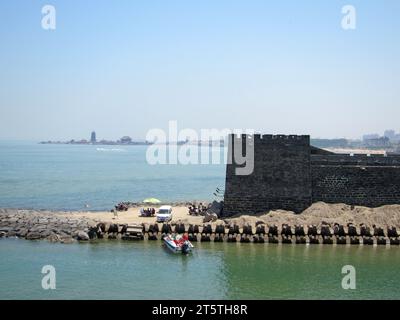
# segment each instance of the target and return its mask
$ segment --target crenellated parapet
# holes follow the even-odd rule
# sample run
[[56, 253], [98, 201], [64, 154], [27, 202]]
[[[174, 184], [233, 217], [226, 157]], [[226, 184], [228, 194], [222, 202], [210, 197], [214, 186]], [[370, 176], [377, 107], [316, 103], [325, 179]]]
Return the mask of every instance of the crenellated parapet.
[[263, 135], [259, 134], [232, 134], [229, 136], [233, 139], [237, 140], [241, 140], [245, 139], [249, 141], [264, 142], [283, 142], [287, 143], [288, 142], [305, 143], [309, 144], [310, 142], [310, 136], [308, 135], [290, 135], [276, 134], [278, 135], [266, 134]]

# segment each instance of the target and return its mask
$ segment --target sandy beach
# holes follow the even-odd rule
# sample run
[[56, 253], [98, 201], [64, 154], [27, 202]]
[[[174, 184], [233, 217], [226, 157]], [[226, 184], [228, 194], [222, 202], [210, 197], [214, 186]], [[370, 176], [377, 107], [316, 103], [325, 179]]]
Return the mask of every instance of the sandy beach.
[[[359, 206], [352, 206], [344, 204], [330, 204], [319, 202], [314, 204], [300, 214], [294, 214], [293, 212], [282, 210], [276, 210], [256, 216], [252, 215], [245, 215], [219, 220], [211, 224], [228, 223], [235, 223], [242, 227], [245, 223], [254, 226], [258, 221], [268, 225], [275, 224], [279, 226], [285, 223], [292, 225], [298, 224], [307, 225], [313, 224], [320, 227], [323, 222], [331, 224], [336, 223], [343, 224], [352, 223], [358, 226], [362, 223], [372, 227], [374, 224], [381, 227], [394, 226], [400, 229], [400, 205], [388, 205], [376, 208], [370, 208]], [[140, 208], [131, 208], [126, 212], [119, 212], [117, 217], [114, 218], [113, 214], [109, 212], [79, 212], [66, 214], [78, 218], [82, 217], [104, 222], [113, 223], [127, 224], [156, 223], [156, 217], [140, 217], [139, 212]], [[203, 225], [203, 217], [199, 216], [192, 216], [188, 214], [188, 208], [181, 206], [175, 206], [173, 209], [173, 217], [171, 224], [178, 223]]]
[[[116, 216], [114, 213], [108, 211], [90, 212], [85, 212], [81, 211], [64, 213], [65, 217], [84, 218], [91, 219], [95, 221], [106, 223], [131, 224], [138, 224], [147, 223], [152, 224], [156, 223], [156, 217], [140, 217], [140, 207], [136, 207], [134, 208], [129, 208], [128, 211], [124, 211], [116, 212]], [[179, 221], [189, 224], [203, 224], [203, 216], [192, 216], [188, 214], [188, 208], [183, 206], [173, 206], [172, 210], [173, 214], [173, 218], [171, 223], [175, 223]]]
[[[293, 212], [281, 210], [274, 210], [267, 213], [256, 215], [244, 215], [227, 218], [220, 218], [213, 222], [209, 222], [213, 225], [222, 224], [231, 224], [235, 223], [241, 227], [246, 224], [254, 226], [258, 223], [269, 225], [275, 224], [279, 226], [286, 223], [293, 226], [297, 224], [306, 226], [313, 224], [319, 227], [324, 223], [332, 224], [337, 223], [344, 225], [348, 223], [352, 223], [357, 226], [363, 223], [370, 226], [376, 225], [385, 228], [388, 226], [394, 226], [400, 229], [400, 205], [388, 205], [376, 208], [371, 208], [359, 206], [352, 206], [344, 204], [330, 204], [319, 202], [314, 204], [300, 214], [294, 214]], [[115, 214], [109, 211], [58, 211], [36, 210], [0, 209], [0, 218], [7, 216], [9, 220], [12, 217], [30, 216], [38, 218], [43, 217], [49, 219], [55, 218], [62, 219], [76, 223], [80, 221], [89, 221], [91, 224], [100, 222], [110, 224], [152, 224], [156, 223], [156, 217], [140, 217], [140, 207], [135, 207]], [[180, 205], [172, 207], [173, 218], [170, 222], [172, 225], [180, 223], [198, 225], [204, 225], [203, 216], [197, 216], [189, 215], [187, 207]]]
[[[108, 238], [114, 239], [123, 237], [125, 227], [136, 225], [145, 232], [151, 228], [157, 227], [159, 232], [164, 228], [162, 223], [156, 223], [156, 217], [140, 217], [140, 207], [132, 207], [126, 211], [115, 213], [108, 211], [73, 211], [69, 212], [37, 210], [0, 209], [0, 237], [17, 237], [32, 240], [46, 239], [52, 242], [72, 243], [77, 240], [88, 240], [99, 237], [103, 238], [105, 231]], [[203, 216], [193, 216], [189, 215], [187, 206], [172, 206], [173, 218], [168, 224], [171, 229], [165, 232], [174, 232], [176, 224], [179, 228], [184, 225], [184, 230], [189, 231], [191, 225], [199, 228], [198, 235], [206, 228], [209, 234], [222, 229], [224, 234], [232, 228], [238, 228], [238, 233], [248, 237], [245, 230], [256, 230], [258, 225], [263, 225], [267, 228], [276, 225], [280, 233], [283, 224], [288, 224], [293, 228], [297, 225], [302, 225], [306, 233], [309, 225], [314, 225], [321, 231], [324, 224], [329, 224], [332, 232], [334, 223], [342, 224], [347, 233], [347, 223], [352, 223], [360, 233], [360, 224], [364, 224], [372, 230], [374, 225], [386, 231], [390, 227], [400, 228], [400, 205], [389, 205], [376, 208], [371, 208], [338, 204], [328, 204], [320, 202], [314, 204], [300, 214], [281, 210], [275, 210], [261, 215], [244, 215], [227, 218], [221, 217], [212, 221], [205, 222]]]

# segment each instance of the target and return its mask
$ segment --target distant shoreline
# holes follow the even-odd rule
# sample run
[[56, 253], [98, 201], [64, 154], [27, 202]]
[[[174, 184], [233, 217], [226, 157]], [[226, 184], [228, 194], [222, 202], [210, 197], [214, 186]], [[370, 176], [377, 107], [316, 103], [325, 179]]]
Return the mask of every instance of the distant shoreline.
[[132, 141], [134, 142], [125, 143], [113, 141], [97, 142], [96, 143], [84, 141], [42, 141], [37, 144], [46, 144], [67, 145], [92, 145], [96, 146], [96, 145], [100, 146], [113, 145], [119, 146], [126, 145], [134, 145], [132, 146], [138, 145], [136, 146], [143, 145], [151, 145], [155, 143], [144, 142]]
[[169, 142], [161, 143], [133, 141], [131, 142], [106, 141], [102, 142], [97, 142], [95, 143], [87, 141], [44, 141], [38, 142], [38, 144], [47, 145], [81, 145], [104, 146], [140, 146], [163, 145], [176, 145], [178, 146], [185, 145], [214, 146], [219, 146], [224, 147], [224, 141], [216, 141], [187, 141]]

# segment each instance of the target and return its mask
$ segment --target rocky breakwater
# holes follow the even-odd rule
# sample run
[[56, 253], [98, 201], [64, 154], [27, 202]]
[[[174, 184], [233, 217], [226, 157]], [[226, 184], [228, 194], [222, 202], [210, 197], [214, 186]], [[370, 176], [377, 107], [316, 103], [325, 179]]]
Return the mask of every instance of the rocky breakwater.
[[393, 205], [376, 208], [357, 207], [340, 204], [315, 203], [301, 214], [278, 210], [255, 216], [244, 215], [220, 220], [217, 215], [211, 214], [204, 216], [189, 216], [185, 211], [182, 215], [182, 208], [176, 208], [175, 219], [168, 223], [156, 223], [154, 217], [144, 218], [131, 211], [116, 217], [109, 212], [61, 212], [30, 210], [0, 209], [0, 237], [17, 237], [32, 240], [46, 239], [53, 242], [70, 243], [76, 241], [85, 241], [99, 239], [148, 240], [161, 240], [165, 234], [174, 233], [187, 233], [191, 241], [235, 242], [317, 244], [355, 244], [400, 245], [400, 205]]
[[37, 240], [46, 239], [53, 242], [70, 243], [79, 240], [90, 240], [90, 234], [92, 229], [97, 227], [96, 221], [85, 218], [78, 218], [71, 217], [67, 214], [44, 211], [26, 210], [0, 209], [0, 237], [15, 237], [24, 238], [30, 240]]

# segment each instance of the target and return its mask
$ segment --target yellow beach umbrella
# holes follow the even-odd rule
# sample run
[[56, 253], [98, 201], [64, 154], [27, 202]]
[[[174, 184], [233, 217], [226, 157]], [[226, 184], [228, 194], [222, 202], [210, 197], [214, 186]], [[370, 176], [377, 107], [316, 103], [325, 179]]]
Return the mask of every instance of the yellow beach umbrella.
[[157, 204], [161, 203], [161, 201], [155, 198], [147, 198], [143, 200], [143, 203], [153, 204]]

